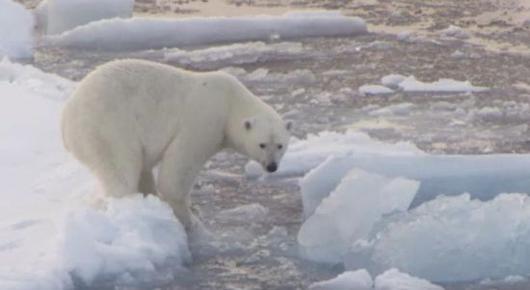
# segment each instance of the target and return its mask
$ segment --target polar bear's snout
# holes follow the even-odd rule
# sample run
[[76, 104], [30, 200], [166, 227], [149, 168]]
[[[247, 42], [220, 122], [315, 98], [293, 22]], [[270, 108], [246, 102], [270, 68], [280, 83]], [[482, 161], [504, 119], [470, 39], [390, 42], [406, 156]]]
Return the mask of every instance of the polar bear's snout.
[[269, 163], [266, 167], [267, 172], [272, 173], [276, 171], [277, 171], [278, 167], [277, 163], [275, 162], [271, 162], [273, 163]]

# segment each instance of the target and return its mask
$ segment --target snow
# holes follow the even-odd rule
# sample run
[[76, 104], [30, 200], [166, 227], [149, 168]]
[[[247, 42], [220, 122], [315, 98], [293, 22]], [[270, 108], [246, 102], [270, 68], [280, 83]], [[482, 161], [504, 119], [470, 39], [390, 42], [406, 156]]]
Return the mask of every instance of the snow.
[[118, 284], [135, 283], [135, 278], [145, 282], [167, 264], [177, 268], [189, 259], [186, 234], [168, 206], [153, 196], [146, 197], [136, 196], [126, 199], [101, 201], [94, 204], [97, 189], [94, 180], [84, 167], [67, 155], [62, 145], [59, 120], [63, 103], [75, 87], [75, 83], [57, 76], [45, 73], [30, 66], [17, 64], [4, 59], [0, 62], [0, 95], [4, 103], [0, 108], [0, 161], [0, 172], [3, 186], [2, 197], [4, 201], [0, 206], [0, 289], [67, 289], [76, 286], [89, 286], [98, 282], [116, 280]]
[[359, 88], [359, 93], [364, 96], [381, 95], [391, 94], [395, 92], [391, 89], [387, 87], [379, 85], [364, 85], [360, 87]]
[[[343, 256], [349, 248], [351, 242], [361, 239], [368, 235], [374, 225], [383, 215], [398, 211], [407, 211], [419, 187], [418, 182], [401, 178], [387, 178], [383, 176], [372, 174], [359, 170], [353, 169], [344, 177], [336, 188], [328, 197], [324, 198], [314, 212], [302, 226], [298, 234], [298, 241], [300, 249], [305, 257], [313, 260], [331, 263], [340, 263]], [[311, 209], [304, 210], [308, 216]]]
[[483, 92], [489, 90], [488, 88], [484, 87], [480, 87], [474, 86], [468, 81], [459, 81], [451, 79], [441, 79], [437, 81], [433, 82], [424, 82], [417, 80], [414, 76], [410, 76], [399, 83], [399, 88], [406, 92], [434, 92], [457, 93], [462, 93]]
[[365, 269], [354, 271], [347, 271], [343, 273], [332, 279], [315, 283], [312, 284], [309, 288], [309, 290], [352, 290], [350, 289], [359, 290], [369, 290], [373, 289], [373, 280], [371, 276]]
[[411, 276], [396, 269], [391, 269], [380, 275], [375, 278], [375, 283], [371, 276], [365, 268], [360, 270], [352, 271], [347, 271], [332, 279], [315, 283], [310, 286], [309, 290], [382, 290], [443, 290], [443, 288], [433, 284], [426, 280]]
[[157, 49], [167, 47], [180, 47], [205, 45], [231, 42], [254, 41], [268, 41], [272, 35], [278, 35], [282, 40], [307, 37], [342, 36], [351, 36], [366, 33], [367, 31], [365, 22], [359, 18], [343, 16], [335, 13], [301, 14], [288, 14], [281, 16], [256, 16], [252, 17], [214, 18], [160, 19], [142, 18], [102, 20], [78, 27], [59, 35], [49, 37], [50, 44], [68, 47], [91, 49], [116, 50], [128, 50]]
[[375, 282], [375, 289], [378, 290], [443, 290], [444, 288], [433, 284], [426, 280], [414, 277], [407, 274], [403, 273], [396, 269], [391, 269], [376, 277]]
[[14, 59], [23, 58], [28, 58], [32, 56], [33, 42], [33, 33], [34, 21], [32, 13], [25, 9], [21, 4], [8, 0], [0, 0], [0, 58], [5, 57], [9, 57]]
[[381, 224], [376, 234], [366, 241], [355, 243], [347, 260], [348, 267], [355, 268], [362, 265], [376, 272], [392, 267], [397, 267], [409, 273], [434, 281], [472, 281], [486, 278], [502, 278], [508, 275], [527, 275], [530, 271], [530, 197], [525, 194], [502, 194], [488, 201], [471, 200], [469, 193], [454, 197], [441, 196], [406, 213], [401, 213], [389, 218]]
[[311, 53], [304, 49], [301, 43], [293, 42], [286, 42], [269, 44], [262, 42], [251, 42], [249, 43], [235, 44], [188, 51], [176, 49], [165, 53], [165, 60], [171, 63], [196, 69], [213, 69], [236, 65], [249, 64], [299, 59], [308, 57]]
[[40, 20], [45, 20], [47, 27], [46, 32], [49, 34], [59, 34], [69, 30], [98, 20], [116, 18], [120, 17], [124, 18], [128, 18], [132, 16], [134, 4], [134, 0], [46, 0], [46, 7], [40, 7], [37, 14]]
[[[382, 153], [392, 155], [415, 155], [424, 153], [413, 144], [406, 142], [399, 142], [395, 144], [389, 144], [372, 139], [369, 135], [351, 130], [343, 133], [328, 131], [308, 135], [306, 139], [302, 140], [292, 140], [285, 155], [281, 161], [277, 172], [269, 175], [276, 176], [303, 175], [323, 162], [331, 156], [360, 155], [372, 155]], [[245, 172], [248, 177], [259, 177], [265, 173], [257, 162], [251, 161], [245, 166]]]

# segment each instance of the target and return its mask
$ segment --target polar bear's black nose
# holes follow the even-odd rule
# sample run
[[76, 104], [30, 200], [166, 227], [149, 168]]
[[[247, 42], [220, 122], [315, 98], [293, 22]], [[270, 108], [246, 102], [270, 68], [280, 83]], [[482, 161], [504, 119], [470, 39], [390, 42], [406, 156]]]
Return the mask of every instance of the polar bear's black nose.
[[274, 161], [273, 163], [268, 164], [266, 168], [267, 171], [271, 173], [276, 171], [277, 169], [277, 165]]

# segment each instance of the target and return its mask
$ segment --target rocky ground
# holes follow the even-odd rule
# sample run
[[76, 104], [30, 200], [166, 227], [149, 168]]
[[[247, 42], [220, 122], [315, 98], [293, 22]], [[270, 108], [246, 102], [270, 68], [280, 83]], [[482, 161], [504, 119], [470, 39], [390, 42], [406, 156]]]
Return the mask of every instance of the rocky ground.
[[[240, 75], [250, 89], [295, 122], [295, 135], [299, 137], [325, 130], [345, 130], [351, 128], [368, 132], [374, 137], [389, 141], [407, 140], [415, 143], [424, 150], [435, 153], [530, 153], [528, 123], [530, 116], [530, 1], [479, 0], [475, 1], [447, 0], [432, 1], [414, 0], [363, 0], [359, 1], [337, 0], [314, 1], [294, 0], [166, 1], [136, 0], [136, 13], [155, 15], [205, 15], [281, 12], [293, 9], [342, 9], [346, 14], [363, 17], [369, 25], [370, 34], [352, 38], [323, 38], [298, 40], [305, 52], [295, 59], [233, 66], [245, 69]], [[296, 235], [302, 221], [301, 199], [296, 181], [267, 182], [247, 179], [241, 175], [245, 160], [233, 154], [223, 153], [215, 157], [201, 176], [193, 193], [193, 201], [211, 233], [221, 238], [216, 247], [202, 245], [193, 247], [194, 262], [178, 280], [160, 289], [304, 289], [312, 282], [333, 277], [342, 270], [338, 267], [319, 265], [297, 258]], [[395, 93], [383, 96], [363, 96], [357, 89], [364, 84], [379, 84], [381, 77], [394, 73], [413, 75], [424, 82], [444, 78], [471, 81], [474, 85], [489, 87], [489, 92], [470, 94]], [[42, 47], [37, 52], [33, 63], [40, 68], [77, 80], [97, 65], [114, 58], [139, 57], [165, 62], [164, 52], [135, 52], [119, 54], [55, 50]], [[476, 282], [444, 286], [448, 289], [492, 289]], [[231, 213], [224, 210], [251, 204], [261, 204], [245, 208], [239, 213]], [[462, 27], [460, 33], [443, 32], [450, 24]], [[500, 286], [493, 289], [529, 289], [526, 285]], [[259, 73], [263, 75], [257, 79], [247, 76]], [[186, 68], [197, 69], [192, 64]], [[28, 6], [36, 4], [27, 1]]]

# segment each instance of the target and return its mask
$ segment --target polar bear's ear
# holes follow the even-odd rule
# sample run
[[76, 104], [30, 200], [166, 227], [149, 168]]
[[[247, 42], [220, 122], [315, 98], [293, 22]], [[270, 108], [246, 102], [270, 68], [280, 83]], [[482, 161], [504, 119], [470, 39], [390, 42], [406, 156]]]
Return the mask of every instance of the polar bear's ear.
[[293, 124], [294, 123], [290, 120], [289, 120], [285, 122], [285, 128], [289, 131], [291, 131]]
[[247, 131], [250, 131], [252, 128], [254, 124], [254, 119], [252, 118], [250, 119], [248, 119], [244, 121], [244, 126]]

